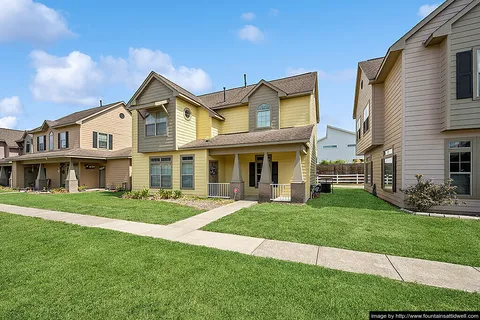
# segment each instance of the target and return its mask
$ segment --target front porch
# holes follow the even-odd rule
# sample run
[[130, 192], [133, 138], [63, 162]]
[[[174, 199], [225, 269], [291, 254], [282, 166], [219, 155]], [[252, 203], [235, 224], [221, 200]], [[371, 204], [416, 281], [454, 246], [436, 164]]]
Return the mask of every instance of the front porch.
[[308, 198], [309, 182], [306, 155], [302, 150], [279, 151], [251, 153], [238, 150], [233, 154], [227, 154], [230, 150], [210, 150], [209, 164], [208, 198], [229, 198], [237, 200], [246, 199], [264, 202], [289, 202], [304, 203]]

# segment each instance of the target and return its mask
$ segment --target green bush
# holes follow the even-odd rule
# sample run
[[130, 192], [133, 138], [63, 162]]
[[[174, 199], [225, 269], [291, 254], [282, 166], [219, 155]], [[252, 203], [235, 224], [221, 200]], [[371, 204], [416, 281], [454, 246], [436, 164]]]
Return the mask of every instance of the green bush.
[[59, 187], [61, 188], [54, 188], [49, 191], [53, 194], [67, 193], [67, 190], [65, 188]]
[[87, 189], [87, 186], [85, 185], [80, 186], [78, 187], [78, 191], [83, 191]]
[[173, 197], [173, 193], [172, 190], [166, 189], [160, 189], [158, 195], [160, 199], [169, 199]]
[[144, 199], [148, 199], [149, 195], [149, 189], [147, 188], [145, 188], [141, 190], [129, 191], [125, 192], [122, 196], [122, 198], [127, 199], [138, 199], [142, 200]]
[[173, 199], [178, 199], [182, 197], [182, 191], [180, 190], [174, 190], [173, 193]]
[[448, 180], [441, 184], [435, 184], [429, 179], [424, 179], [422, 174], [416, 174], [417, 184], [413, 186], [409, 186], [403, 191], [406, 196], [405, 202], [409, 205], [413, 206], [417, 211], [428, 211], [431, 207], [439, 205], [458, 205], [458, 200], [456, 196], [456, 187], [451, 185], [452, 180]]

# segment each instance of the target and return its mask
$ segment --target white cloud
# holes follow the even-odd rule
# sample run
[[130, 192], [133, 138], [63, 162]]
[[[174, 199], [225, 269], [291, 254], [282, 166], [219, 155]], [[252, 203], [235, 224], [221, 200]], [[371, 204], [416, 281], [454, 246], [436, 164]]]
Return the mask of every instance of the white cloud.
[[248, 21], [254, 20], [256, 16], [255, 13], [251, 12], [245, 12], [247, 13], [243, 13], [241, 16], [242, 19]]
[[438, 4], [423, 4], [419, 9], [417, 13], [422, 19], [429, 15], [432, 12], [440, 5]]
[[287, 76], [292, 76], [309, 72], [307, 69], [303, 68], [296, 68], [288, 67], [287, 70]]
[[6, 98], [0, 100], [0, 113], [2, 116], [9, 115], [17, 115], [22, 113], [23, 109], [23, 105], [20, 100], [18, 96], [12, 96], [14, 97]]
[[269, 15], [274, 16], [278, 16], [279, 12], [280, 12], [279, 9], [273, 8], [269, 10]]
[[103, 77], [102, 73], [90, 56], [77, 51], [71, 52], [68, 56], [62, 57], [51, 55], [43, 51], [37, 50], [30, 54], [36, 73], [33, 82], [30, 87], [31, 92], [36, 100], [46, 101], [50, 101], [58, 103], [68, 103], [86, 105], [94, 105], [98, 99], [98, 86], [102, 83]]
[[238, 35], [241, 40], [246, 40], [255, 43], [261, 42], [264, 38], [264, 34], [263, 33], [260, 29], [255, 26], [251, 25], [246, 25], [241, 29], [239, 30]]
[[10, 128], [10, 129], [15, 127], [17, 123], [18, 120], [17, 117], [12, 116], [8, 116], [6, 117], [0, 118], [0, 127], [5, 128]]
[[136, 89], [150, 72], [154, 71], [162, 75], [186, 89], [195, 92], [199, 92], [211, 89], [212, 82], [209, 76], [204, 70], [196, 68], [189, 68], [185, 66], [181, 66], [175, 67], [171, 58], [169, 55], [159, 50], [152, 50], [145, 48], [130, 48], [128, 58], [107, 56], [101, 58], [101, 67], [104, 72], [109, 75], [110, 81], [117, 82], [122, 82], [132, 89]]
[[19, 41], [24, 41], [37, 43], [40, 42], [50, 42], [60, 38], [75, 35], [69, 30], [65, 18], [58, 12], [48, 7], [41, 3], [35, 2], [31, 0], [0, 0], [0, 42]]

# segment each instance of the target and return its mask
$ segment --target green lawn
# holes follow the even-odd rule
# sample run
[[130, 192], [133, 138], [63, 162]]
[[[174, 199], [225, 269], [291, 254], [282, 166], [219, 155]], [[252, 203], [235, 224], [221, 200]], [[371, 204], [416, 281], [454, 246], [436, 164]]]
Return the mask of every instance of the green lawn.
[[33, 218], [0, 213], [0, 319], [149, 319], [182, 318], [209, 319], [247, 318], [266, 319], [367, 319], [369, 310], [476, 310], [480, 304], [480, 295], [401, 282], [374, 276], [342, 272], [319, 267], [250, 256], [106, 230], [76, 226]]
[[83, 192], [75, 194], [30, 194], [24, 193], [6, 194], [0, 196], [0, 203], [60, 211], [112, 218], [156, 224], [168, 224], [193, 216], [203, 211], [191, 207], [159, 201], [120, 199], [121, 193], [105, 192]]
[[341, 248], [419, 258], [476, 266], [480, 266], [480, 221], [427, 217], [410, 215], [400, 211], [381, 200], [362, 190], [356, 189], [342, 189], [336, 188], [333, 194], [322, 194], [320, 198], [310, 201], [304, 206], [277, 204], [263, 204], [244, 209], [210, 224], [203, 228], [205, 230], [237, 234]]

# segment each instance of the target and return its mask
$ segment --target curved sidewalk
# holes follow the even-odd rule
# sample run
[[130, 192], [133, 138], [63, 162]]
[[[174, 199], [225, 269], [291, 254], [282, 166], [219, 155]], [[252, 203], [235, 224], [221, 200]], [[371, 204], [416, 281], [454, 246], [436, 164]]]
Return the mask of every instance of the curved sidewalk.
[[55, 221], [59, 221], [84, 226], [101, 228], [185, 243], [193, 245], [204, 246], [256, 256], [321, 266], [344, 271], [376, 275], [401, 281], [418, 283], [433, 286], [475, 292], [480, 292], [480, 267], [474, 267], [441, 262], [349, 250], [304, 244], [204, 231], [198, 229], [209, 223], [243, 208], [256, 204], [251, 201], [239, 201], [169, 225], [159, 225], [121, 220], [78, 214], [0, 204], [0, 212], [4, 212]]

